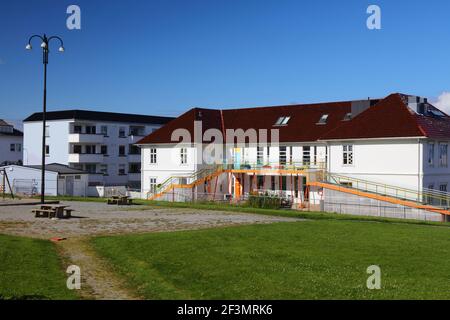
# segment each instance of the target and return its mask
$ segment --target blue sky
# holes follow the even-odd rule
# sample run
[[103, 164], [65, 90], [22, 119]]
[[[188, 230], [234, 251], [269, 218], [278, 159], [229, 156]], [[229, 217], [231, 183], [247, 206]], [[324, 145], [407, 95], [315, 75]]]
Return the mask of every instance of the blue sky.
[[[344, 1], [232, 0], [150, 0], [108, 1], [19, 0], [2, 2], [0, 9], [0, 118], [19, 120], [42, 108], [42, 67], [39, 43], [35, 43], [32, 53], [24, 50], [28, 37], [35, 33], [59, 34], [65, 41], [66, 53], [58, 54], [56, 45], [50, 55], [48, 86], [48, 110], [54, 110], [74, 108], [175, 116], [195, 106], [218, 108], [244, 107], [341, 100], [384, 96], [393, 92], [401, 92], [437, 98], [442, 92], [450, 90], [450, 1], [371, 1], [349, 0]], [[369, 4], [378, 4], [382, 11], [382, 30], [373, 31], [366, 29], [366, 10]], [[72, 3], [81, 7], [81, 30], [67, 30], [66, 25], [66, 9]]]

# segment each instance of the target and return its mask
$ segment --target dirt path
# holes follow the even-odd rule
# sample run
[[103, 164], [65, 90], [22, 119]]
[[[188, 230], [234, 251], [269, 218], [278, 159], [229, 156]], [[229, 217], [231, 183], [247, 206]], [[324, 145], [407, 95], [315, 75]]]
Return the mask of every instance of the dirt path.
[[123, 280], [116, 275], [102, 258], [98, 257], [88, 242], [88, 238], [71, 238], [57, 243], [57, 247], [66, 265], [76, 265], [80, 267], [81, 271], [81, 279], [82, 281], [80, 293], [81, 297], [85, 299], [114, 300], [130, 300], [141, 299], [140, 297], [126, 288]]

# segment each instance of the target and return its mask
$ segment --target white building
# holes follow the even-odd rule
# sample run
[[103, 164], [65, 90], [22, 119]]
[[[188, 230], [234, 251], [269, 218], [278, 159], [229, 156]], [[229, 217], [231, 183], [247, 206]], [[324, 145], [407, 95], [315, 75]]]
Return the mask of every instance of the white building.
[[[296, 204], [317, 204], [324, 199], [324, 185], [316, 182], [334, 183], [349, 188], [387, 194], [394, 197], [431, 203], [430, 197], [437, 199], [443, 194], [446, 198], [450, 179], [450, 170], [448, 162], [448, 145], [450, 141], [450, 117], [428, 103], [427, 99], [399, 94], [393, 94], [383, 99], [373, 99], [357, 101], [225, 110], [193, 109], [138, 142], [142, 149], [142, 192], [144, 197], [181, 201], [185, 198], [199, 197], [201, 193], [218, 200], [225, 195], [235, 198], [246, 197], [253, 192], [278, 194]], [[258, 143], [237, 144], [235, 140], [226, 140], [222, 164], [214, 167], [202, 161], [202, 150], [211, 142], [209, 129], [214, 129], [225, 136], [227, 131], [242, 129], [249, 138], [252, 128], [257, 131]], [[261, 143], [260, 129], [278, 130], [279, 139], [268, 139], [268, 144]], [[176, 129], [187, 129], [191, 137], [181, 143]], [[202, 127], [200, 133], [194, 138], [195, 129], [201, 121]], [[438, 204], [448, 208], [447, 199]]]
[[[89, 186], [126, 186], [139, 189], [141, 178], [140, 149], [133, 144], [173, 118], [166, 117], [78, 110], [46, 112], [46, 163], [60, 163], [89, 173]], [[41, 163], [42, 138], [42, 113], [35, 113], [24, 120], [24, 146], [27, 156], [25, 160], [25, 165], [37, 165]]]
[[[45, 195], [55, 196], [59, 195], [64, 196], [87, 196], [88, 188], [88, 173], [63, 165], [53, 163], [46, 165], [45, 178]], [[10, 185], [14, 194], [31, 195], [36, 195], [41, 193], [41, 165], [29, 166], [9, 165], [0, 168], [1, 187], [9, 194], [10, 190], [6, 178], [4, 180], [2, 175], [6, 173]]]
[[23, 133], [15, 128], [11, 125], [4, 121], [5, 120], [0, 119], [0, 165], [15, 164], [21, 164], [23, 156], [22, 148], [23, 142]]

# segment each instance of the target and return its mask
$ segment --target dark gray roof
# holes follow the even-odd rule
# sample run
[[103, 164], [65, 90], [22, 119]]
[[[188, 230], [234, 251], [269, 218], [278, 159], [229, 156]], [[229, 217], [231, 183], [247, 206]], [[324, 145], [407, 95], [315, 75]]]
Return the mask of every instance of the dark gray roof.
[[[153, 124], [164, 124], [174, 119], [173, 117], [169, 117], [145, 115], [131, 114], [121, 113], [105, 112], [82, 110], [64, 110], [60, 111], [56, 111], [46, 112], [46, 120], [63, 120], [68, 119], [89, 120], [98, 121], [121, 122], [130, 123]], [[38, 121], [42, 121], [42, 112], [38, 112], [33, 114], [25, 119], [24, 122]]]
[[[60, 174], [87, 174], [87, 172], [72, 168], [66, 165], [55, 163], [50, 163], [52, 164], [47, 164], [45, 167], [46, 170], [56, 172]], [[27, 165], [23, 167], [28, 167], [37, 169], [41, 169], [42, 165]]]
[[3, 136], [23, 136], [23, 133], [20, 131], [16, 129], [13, 129], [13, 132], [9, 133], [10, 132], [0, 132], [0, 135]]

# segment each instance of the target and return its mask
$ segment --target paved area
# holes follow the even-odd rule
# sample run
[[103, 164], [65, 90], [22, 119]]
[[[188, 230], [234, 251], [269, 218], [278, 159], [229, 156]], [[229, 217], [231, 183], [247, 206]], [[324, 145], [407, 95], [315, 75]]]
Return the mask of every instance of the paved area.
[[44, 218], [35, 218], [31, 211], [36, 206], [0, 206], [0, 233], [48, 239], [52, 237], [80, 237], [98, 235], [106, 235], [130, 233], [139, 233], [165, 231], [183, 230], [245, 224], [258, 224], [298, 220], [293, 218], [275, 217], [252, 214], [178, 208], [158, 208], [142, 206], [112, 206], [105, 203], [91, 202], [76, 202], [62, 201], [60, 205], [67, 205], [76, 210], [73, 214], [74, 218], [55, 220]]

